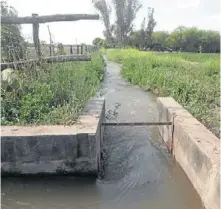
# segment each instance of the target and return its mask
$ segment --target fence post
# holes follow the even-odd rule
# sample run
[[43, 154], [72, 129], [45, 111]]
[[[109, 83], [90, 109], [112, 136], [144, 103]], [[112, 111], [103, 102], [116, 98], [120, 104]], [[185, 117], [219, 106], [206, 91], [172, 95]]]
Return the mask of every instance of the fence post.
[[[33, 26], [33, 40], [35, 48], [38, 58], [38, 60], [41, 56], [40, 42], [39, 37], [39, 23], [36, 21], [34, 21]], [[38, 14], [32, 14], [33, 19], [35, 20], [36, 17], [38, 17]]]
[[83, 53], [83, 45], [81, 45], [81, 56]]
[[52, 45], [52, 51], [53, 57], [55, 54], [55, 47], [53, 43]]
[[50, 39], [50, 47], [49, 45], [50, 56], [52, 56], [52, 51], [54, 56], [54, 53], [52, 43], [51, 32], [50, 31], [49, 24], [48, 27], [47, 25]]
[[77, 45], [77, 54], [79, 54], [79, 45]]
[[50, 44], [49, 49], [50, 57], [52, 53], [52, 49]]
[[70, 47], [70, 54], [73, 54], [73, 49], [71, 44]]

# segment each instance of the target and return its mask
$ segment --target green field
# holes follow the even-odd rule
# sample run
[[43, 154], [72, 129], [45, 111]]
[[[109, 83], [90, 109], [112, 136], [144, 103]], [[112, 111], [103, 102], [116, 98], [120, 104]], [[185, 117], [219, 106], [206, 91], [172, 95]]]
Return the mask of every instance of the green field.
[[143, 52], [132, 49], [127, 49], [123, 50], [117, 49], [111, 49], [106, 51], [107, 55], [110, 60], [115, 61], [122, 64], [122, 68], [121, 73], [124, 78], [133, 84], [141, 86], [145, 90], [153, 92], [160, 96], [171, 96], [207, 127], [218, 137], [220, 133], [220, 125], [219, 121], [220, 109], [220, 54], [205, 54], [183, 53], [169, 53], [147, 52]]
[[96, 92], [103, 77], [104, 63], [99, 54], [93, 54], [91, 62], [71, 62], [55, 64], [48, 64], [44, 66], [39, 70], [27, 68], [20, 72], [16, 73], [16, 77], [10, 85], [7, 83], [2, 83], [1, 94], [2, 92], [1, 105], [2, 105], [1, 112], [1, 125], [14, 125], [37, 124], [73, 124], [77, 118], [82, 109], [88, 101]]

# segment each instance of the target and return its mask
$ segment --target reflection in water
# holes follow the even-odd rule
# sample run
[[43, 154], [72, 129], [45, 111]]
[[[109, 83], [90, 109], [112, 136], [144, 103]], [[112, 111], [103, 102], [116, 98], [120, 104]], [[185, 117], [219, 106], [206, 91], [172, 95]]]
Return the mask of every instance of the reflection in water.
[[[167, 209], [202, 209], [201, 203], [199, 198], [189, 181], [179, 166], [176, 165], [168, 154], [164, 145], [161, 141], [158, 133], [156, 127], [106, 127], [104, 139], [105, 161], [105, 175], [103, 179], [91, 179], [68, 177], [26, 178], [10, 178], [2, 179], [2, 208], [9, 209], [97, 209], [158, 209], [162, 208]], [[154, 95], [147, 93], [136, 87], [131, 86], [121, 79], [119, 73], [119, 65], [112, 63], [108, 63], [107, 73], [102, 86], [102, 91], [105, 92], [106, 104], [106, 121], [126, 121], [131, 122], [140, 121], [155, 121], [157, 112], [156, 105], [156, 99]]]

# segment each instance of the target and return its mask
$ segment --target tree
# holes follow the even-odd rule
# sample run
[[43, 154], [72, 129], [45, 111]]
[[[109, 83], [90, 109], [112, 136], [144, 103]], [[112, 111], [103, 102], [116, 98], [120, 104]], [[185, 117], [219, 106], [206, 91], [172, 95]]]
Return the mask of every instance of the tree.
[[[5, 59], [10, 62], [13, 61], [26, 58], [25, 57], [26, 50], [27, 48], [27, 44], [21, 34], [21, 29], [20, 25], [14, 24], [7, 25], [5, 24], [1, 24], [1, 46], [2, 58]], [[7, 3], [3, 1], [1, 1], [1, 16], [6, 17], [17, 17], [17, 11], [12, 7], [7, 5]]]
[[102, 39], [98, 37], [99, 38], [95, 38], [92, 43], [93, 43], [93, 45], [101, 47], [105, 46], [104, 45], [104, 39]]
[[214, 31], [208, 30], [209, 31], [204, 30], [202, 32], [201, 30], [201, 35], [200, 40], [201, 38], [202, 51], [208, 53], [220, 53], [220, 33], [218, 31]]
[[128, 41], [128, 37], [132, 31], [133, 27], [133, 22], [136, 17], [137, 12], [138, 12], [142, 5], [140, 4], [138, 0], [112, 0], [115, 10], [116, 14], [115, 31], [116, 37], [119, 45], [121, 45], [125, 46]]
[[185, 28], [182, 32], [182, 38], [183, 44], [181, 43], [180, 45], [183, 49], [184, 51], [189, 52], [198, 52], [199, 50], [199, 46], [201, 45], [201, 41], [200, 39], [201, 35], [201, 31], [197, 28], [193, 27], [191, 28]]
[[142, 41], [140, 31], [132, 31], [129, 37], [128, 45], [132, 47], [140, 48], [141, 44], [142, 46]]
[[216, 53], [220, 52], [220, 33], [216, 31], [211, 31], [199, 29], [195, 27], [188, 28], [181, 26], [180, 26], [174, 30], [167, 38], [165, 41], [166, 45], [175, 49], [178, 50], [182, 49], [182, 51], [189, 52], [197, 52]]
[[181, 26], [178, 27], [169, 35], [165, 41], [165, 43], [167, 46], [172, 48], [176, 50], [180, 50], [181, 49], [185, 51], [184, 46], [185, 46], [183, 34], [186, 29], [185, 27]]
[[146, 25], [145, 22], [146, 24], [146, 18], [144, 18], [141, 24], [141, 29], [138, 37], [140, 38], [140, 43], [141, 41], [140, 45], [147, 45], [145, 44], [146, 42], [146, 27], [145, 29]]
[[148, 10], [148, 22], [146, 30], [146, 35], [147, 33], [146, 39], [147, 37], [146, 44], [148, 44], [151, 48], [152, 46], [152, 36], [154, 29], [156, 25], [156, 22], [154, 18], [154, 8], [149, 7]]
[[57, 55], [65, 55], [66, 54], [64, 50], [64, 47], [62, 43], [58, 43], [57, 48], [58, 52], [57, 50]]
[[105, 28], [104, 33], [103, 31], [104, 36], [109, 44], [110, 42], [111, 44], [112, 34], [112, 30], [113, 30], [110, 23], [111, 7], [107, 4], [106, 0], [93, 0], [95, 1], [91, 1], [93, 2], [96, 9], [100, 12], [101, 16], [101, 20], [103, 21]]
[[155, 31], [157, 32], [153, 32], [152, 37], [152, 43], [154, 44], [163, 45], [161, 46], [165, 45], [165, 42], [169, 35], [169, 33], [164, 31]]

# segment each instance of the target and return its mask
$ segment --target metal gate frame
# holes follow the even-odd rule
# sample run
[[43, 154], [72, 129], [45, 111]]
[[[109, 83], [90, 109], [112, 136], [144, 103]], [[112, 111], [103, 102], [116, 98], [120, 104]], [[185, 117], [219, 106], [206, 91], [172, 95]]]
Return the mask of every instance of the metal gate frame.
[[[172, 152], [173, 135], [174, 129], [174, 123], [172, 122], [101, 122], [100, 127], [100, 138], [104, 138], [102, 136], [102, 125], [103, 127], [106, 126], [152, 126], [159, 125], [157, 126], [162, 125], [171, 125], [172, 127], [171, 126], [172, 134], [171, 132], [172, 136], [172, 140], [171, 138], [172, 141], [167, 144], [166, 142], [168, 150], [171, 154]], [[98, 167], [99, 173], [102, 169], [100, 168], [104, 166], [99, 163]], [[102, 159], [102, 155], [101, 153], [101, 157]], [[103, 160], [98, 161], [100, 162]]]
[[173, 125], [173, 123], [171, 122], [104, 122], [100, 124], [103, 126], [147, 126], [162, 125]]
[[166, 143], [169, 153], [172, 153], [173, 142], [174, 128], [174, 122], [102, 122], [100, 127], [109, 126], [165, 126], [170, 125], [171, 127], [170, 131], [171, 129], [170, 139], [167, 140], [169, 141], [165, 141], [164, 139], [164, 137], [162, 134], [162, 138], [165, 143]]

